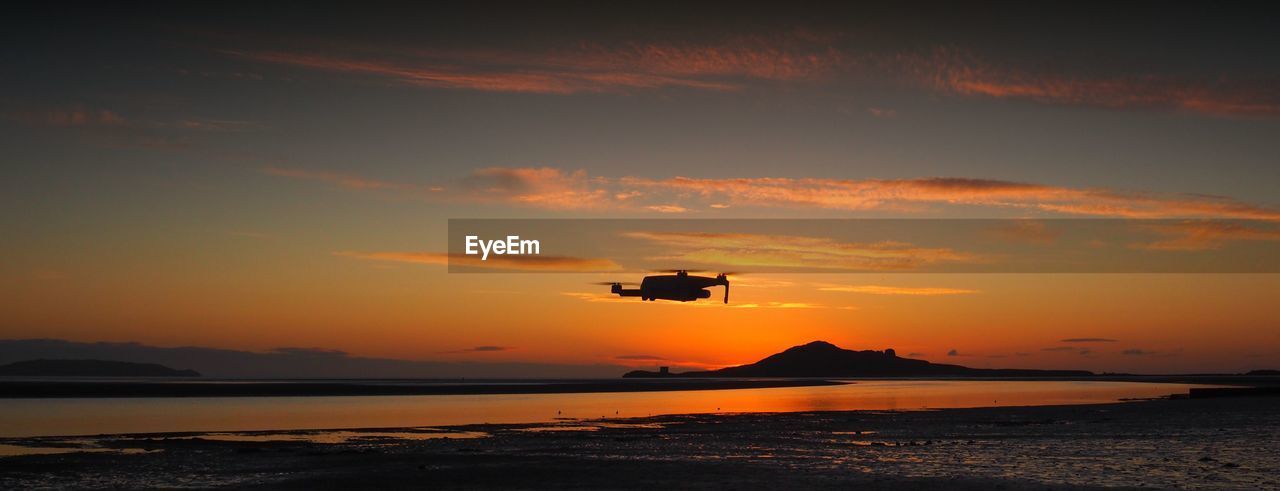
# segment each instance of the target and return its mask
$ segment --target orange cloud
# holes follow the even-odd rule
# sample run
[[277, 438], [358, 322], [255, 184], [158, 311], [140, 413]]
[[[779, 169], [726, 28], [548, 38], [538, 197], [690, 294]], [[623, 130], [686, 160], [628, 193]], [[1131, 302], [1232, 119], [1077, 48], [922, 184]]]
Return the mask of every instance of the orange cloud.
[[1280, 230], [1273, 228], [1262, 228], [1249, 224], [1208, 221], [1189, 221], [1171, 224], [1145, 224], [1143, 228], [1172, 238], [1148, 243], [1131, 244], [1131, 247], [1139, 249], [1169, 251], [1198, 251], [1219, 249], [1229, 242], [1244, 241], [1280, 241]]
[[435, 252], [375, 252], [341, 251], [332, 253], [335, 255], [365, 260], [398, 262], [420, 264], [454, 266], [500, 270], [551, 272], [605, 272], [622, 270], [621, 266], [607, 258], [581, 258], [561, 256], [537, 255], [515, 256], [495, 256], [483, 261], [478, 256]]
[[899, 242], [856, 243], [836, 241], [828, 238], [761, 234], [675, 232], [627, 232], [625, 237], [655, 242], [678, 252], [670, 256], [649, 259], [674, 261], [685, 263], [756, 267], [787, 267], [856, 270], [907, 270], [940, 263], [970, 261], [974, 260], [975, 256], [945, 248], [925, 248]]
[[1195, 80], [1166, 76], [1118, 76], [1106, 78], [1079, 77], [1049, 73], [1039, 73], [997, 66], [977, 61], [974, 57], [951, 50], [939, 50], [933, 58], [930, 82], [936, 89], [960, 95], [1023, 99], [1052, 104], [1077, 105], [1119, 109], [1141, 108], [1178, 110], [1216, 116], [1241, 117], [1280, 117], [1280, 91], [1277, 87], [1277, 80]]
[[870, 179], [791, 178], [736, 178], [706, 179], [679, 177], [660, 179], [633, 177], [614, 178], [590, 176], [583, 170], [568, 172], [552, 167], [530, 168], [493, 167], [476, 170], [449, 193], [441, 187], [373, 180], [346, 174], [269, 167], [263, 171], [273, 175], [326, 182], [354, 189], [410, 191], [433, 194], [439, 199], [506, 204], [556, 210], [634, 210], [667, 213], [734, 208], [784, 208], [856, 211], [888, 211], [914, 214], [929, 213], [948, 207], [980, 207], [1077, 216], [1128, 218], [1214, 218], [1280, 220], [1280, 210], [1250, 204], [1226, 198], [1196, 194], [1142, 193], [1096, 188], [1075, 188], [995, 180], [964, 178]]
[[822, 78], [842, 63], [844, 56], [812, 36], [783, 36], [736, 37], [715, 43], [628, 43], [617, 46], [589, 45], [537, 52], [486, 50], [408, 50], [387, 47], [374, 52], [366, 47], [349, 46], [333, 54], [279, 50], [220, 50], [223, 55], [259, 62], [333, 72], [352, 73], [385, 78], [402, 84], [428, 88], [524, 93], [565, 94], [588, 92], [622, 92], [672, 87], [722, 91], [738, 90], [747, 79], [778, 81]]
[[959, 295], [980, 293], [977, 290], [935, 287], [901, 287], [874, 285], [829, 285], [817, 288], [822, 291], [856, 293], [878, 295], [934, 296], [949, 295]]

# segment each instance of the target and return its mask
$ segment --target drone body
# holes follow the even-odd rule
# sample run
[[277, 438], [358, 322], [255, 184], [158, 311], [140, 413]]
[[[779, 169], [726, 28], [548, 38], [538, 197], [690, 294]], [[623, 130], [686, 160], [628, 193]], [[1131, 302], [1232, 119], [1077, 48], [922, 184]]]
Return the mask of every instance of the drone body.
[[637, 289], [624, 289], [621, 282], [606, 283], [611, 286], [611, 293], [624, 297], [639, 297], [643, 300], [653, 301], [658, 299], [685, 302], [709, 298], [712, 293], [706, 289], [717, 286], [725, 286], [724, 303], [728, 303], [728, 292], [729, 282], [727, 278], [728, 273], [722, 273], [714, 277], [692, 276], [685, 270], [674, 270], [673, 274], [646, 276]]

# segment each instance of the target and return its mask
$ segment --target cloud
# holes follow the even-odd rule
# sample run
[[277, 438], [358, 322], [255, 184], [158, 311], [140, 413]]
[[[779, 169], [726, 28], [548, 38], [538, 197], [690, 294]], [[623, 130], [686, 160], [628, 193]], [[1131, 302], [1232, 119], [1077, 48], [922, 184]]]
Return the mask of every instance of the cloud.
[[620, 355], [614, 358], [621, 360], [636, 361], [667, 361], [667, 358], [651, 355]]
[[1122, 355], [1135, 356], [1145, 356], [1157, 354], [1153, 351], [1134, 348], [1130, 349], [1126, 349], [1120, 352]]
[[[640, 211], [661, 212], [711, 210], [726, 208], [786, 208], [802, 210], [877, 211], [919, 214], [955, 207], [978, 207], [1057, 215], [1126, 218], [1185, 218], [1280, 219], [1280, 211], [1222, 197], [1193, 194], [1156, 194], [1096, 188], [1076, 188], [997, 180], [951, 177], [901, 179], [763, 178], [655, 178], [590, 176], [582, 170], [568, 172], [554, 167], [494, 167], [479, 169], [446, 190], [440, 186], [386, 181], [340, 173], [269, 167], [262, 170], [271, 175], [324, 182], [348, 188], [378, 191], [405, 191], [440, 200], [499, 204], [555, 210]], [[1004, 236], [1025, 240], [1050, 241], [1053, 234], [1028, 221], [1018, 230], [1003, 231]]]
[[652, 205], [645, 208], [649, 210], [661, 213], [685, 213], [689, 211], [687, 208], [677, 205]]
[[[1280, 117], [1280, 85], [1274, 77], [1135, 73], [1089, 74], [1037, 69], [994, 63], [961, 48], [938, 46], [924, 52], [895, 49], [872, 49], [840, 43], [843, 33], [795, 30], [763, 34], [718, 36], [697, 42], [662, 41], [582, 42], [538, 49], [417, 49], [386, 45], [338, 45], [327, 39], [323, 50], [289, 48], [215, 49], [220, 55], [258, 63], [365, 77], [378, 82], [425, 89], [561, 95], [588, 93], [628, 93], [669, 89], [728, 92], [769, 85], [820, 84], [856, 89], [887, 82], [907, 88], [970, 98], [1021, 100], [1053, 105], [1095, 107], [1116, 110], [1150, 110], [1175, 111], [1219, 117]], [[873, 106], [865, 109], [872, 117], [894, 117], [895, 110]]]
[[1143, 224], [1142, 228], [1171, 238], [1151, 242], [1130, 244], [1130, 248], [1161, 251], [1198, 251], [1219, 249], [1228, 243], [1240, 241], [1264, 241], [1273, 242], [1280, 241], [1280, 230], [1269, 224], [1248, 224], [1231, 222], [1205, 221], [1200, 220], [1175, 223]]
[[561, 292], [561, 295], [572, 297], [581, 300], [591, 302], [606, 302], [623, 300], [623, 298], [612, 294], [606, 293], [578, 292]]
[[622, 270], [621, 266], [612, 260], [605, 258], [583, 258], [547, 255], [493, 256], [486, 260], [481, 260], [479, 256], [436, 252], [381, 252], [339, 251], [333, 255], [364, 260], [394, 262], [503, 270], [536, 271], [604, 272]]
[[[767, 308], [790, 309], [803, 309], [824, 308], [824, 305], [802, 302], [782, 302], [772, 301], [764, 303], [748, 303], [731, 305], [732, 308]], [[713, 303], [706, 305], [715, 305]]]
[[515, 348], [510, 347], [490, 345], [481, 345], [483, 346], [478, 346], [456, 350], [439, 352], [445, 354], [481, 353], [496, 352], [508, 351]]
[[1090, 337], [1084, 337], [1080, 338], [1069, 338], [1060, 340], [1060, 342], [1069, 343], [1108, 343], [1117, 342], [1117, 340], [1108, 338]]
[[1236, 79], [1225, 77], [1202, 79], [1163, 75], [1144, 75], [1084, 76], [1061, 73], [1038, 72], [986, 63], [969, 53], [950, 49], [938, 49], [930, 60], [913, 59], [907, 65], [916, 65], [926, 84], [940, 91], [957, 95], [1003, 99], [1019, 99], [1057, 105], [1084, 106], [1121, 110], [1161, 110], [1180, 111], [1220, 117], [1280, 117], [1280, 92], [1277, 88], [1277, 80], [1252, 78]]
[[255, 62], [328, 72], [359, 75], [417, 88], [567, 95], [578, 93], [629, 93], [634, 91], [676, 88], [716, 91], [737, 91], [750, 81], [794, 81], [823, 79], [843, 63], [843, 56], [818, 38], [783, 33], [778, 35], [734, 36], [706, 43], [681, 43], [635, 42], [610, 45], [585, 43], [574, 46], [539, 50], [460, 49], [402, 49], [391, 46], [332, 46], [324, 52], [285, 49], [217, 50], [221, 55]]
[[945, 248], [925, 248], [906, 243], [889, 241], [869, 243], [841, 242], [827, 238], [799, 236], [729, 233], [667, 232], [638, 231], [624, 233], [625, 237], [657, 243], [677, 251], [670, 256], [650, 259], [690, 263], [734, 266], [797, 267], [852, 270], [907, 270], [938, 263], [972, 261], [972, 255]]
[[1077, 348], [1069, 346], [1057, 346], [1055, 347], [1047, 347], [1042, 349], [1041, 351], [1052, 352], [1058, 352], [1073, 351]]
[[1020, 219], [1002, 221], [992, 232], [997, 237], [1010, 242], [1044, 245], [1052, 244], [1060, 235], [1059, 231], [1048, 228], [1044, 222], [1039, 220]]
[[979, 291], [967, 289], [934, 287], [902, 287], [871, 285], [831, 285], [818, 288], [820, 291], [843, 292], [879, 295], [933, 296], [972, 294], [979, 293]]
[[960, 355], [957, 349], [952, 349], [947, 352], [947, 356], [953, 357], [957, 356], [961, 356]]

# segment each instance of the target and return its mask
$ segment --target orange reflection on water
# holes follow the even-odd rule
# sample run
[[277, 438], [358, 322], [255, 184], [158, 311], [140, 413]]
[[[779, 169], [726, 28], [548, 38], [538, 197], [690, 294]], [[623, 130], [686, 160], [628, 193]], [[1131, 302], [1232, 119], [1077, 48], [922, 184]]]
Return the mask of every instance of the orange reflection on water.
[[1064, 381], [1001, 381], [867, 380], [846, 385], [807, 387], [690, 391], [555, 394], [307, 397], [154, 398], [118, 399], [10, 399], [0, 406], [0, 437], [135, 433], [415, 427], [488, 423], [538, 423], [564, 418], [584, 419], [723, 412], [790, 412], [856, 410], [902, 410], [975, 407], [1104, 403], [1129, 398], [1150, 398], [1184, 393], [1198, 385], [1122, 382]]

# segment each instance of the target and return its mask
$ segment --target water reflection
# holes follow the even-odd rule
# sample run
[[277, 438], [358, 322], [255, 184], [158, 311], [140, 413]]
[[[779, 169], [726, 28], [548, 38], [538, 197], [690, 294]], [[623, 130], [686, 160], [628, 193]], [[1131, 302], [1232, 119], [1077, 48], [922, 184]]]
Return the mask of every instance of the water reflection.
[[1001, 406], [1079, 404], [1112, 402], [1130, 398], [1149, 398], [1185, 393], [1195, 385], [1124, 382], [1064, 381], [976, 381], [873, 380], [835, 386], [692, 391], [567, 394], [314, 397], [72, 399], [9, 399], [0, 406], [0, 437], [180, 432], [238, 432], [260, 430], [292, 430], [338, 428], [395, 428], [492, 423], [535, 423], [567, 418], [580, 420], [710, 412], [791, 412], [845, 410], [901, 410]]

